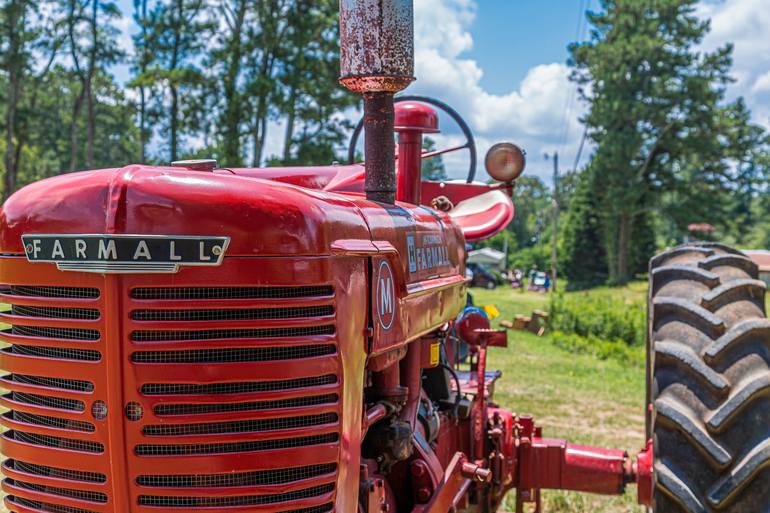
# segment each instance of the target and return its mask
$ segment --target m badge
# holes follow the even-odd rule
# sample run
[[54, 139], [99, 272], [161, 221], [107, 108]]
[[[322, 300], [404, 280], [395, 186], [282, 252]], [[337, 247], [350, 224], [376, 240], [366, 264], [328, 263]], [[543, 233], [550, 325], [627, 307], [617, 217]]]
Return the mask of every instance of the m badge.
[[391, 327], [395, 318], [396, 306], [395, 285], [392, 271], [387, 260], [383, 260], [379, 266], [376, 279], [376, 302], [377, 316], [381, 328], [388, 331]]
[[60, 235], [50, 234], [24, 234], [22, 239], [27, 259], [31, 262], [55, 263], [60, 270], [100, 273], [176, 273], [180, 266], [216, 266], [222, 263], [229, 241], [229, 237], [195, 236], [118, 235], [106, 234]]

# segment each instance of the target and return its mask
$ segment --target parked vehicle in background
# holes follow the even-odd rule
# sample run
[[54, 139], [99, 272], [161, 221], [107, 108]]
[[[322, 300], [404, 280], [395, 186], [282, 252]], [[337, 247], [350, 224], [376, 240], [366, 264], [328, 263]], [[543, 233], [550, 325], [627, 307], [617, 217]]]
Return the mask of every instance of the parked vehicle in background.
[[539, 271], [534, 274], [530, 280], [528, 287], [529, 292], [530, 291], [547, 293], [550, 287], [550, 278], [546, 272]]
[[490, 290], [496, 288], [499, 284], [498, 276], [482, 264], [468, 262], [467, 265], [467, 269], [470, 269], [473, 274], [471, 281], [471, 287], [482, 287]]

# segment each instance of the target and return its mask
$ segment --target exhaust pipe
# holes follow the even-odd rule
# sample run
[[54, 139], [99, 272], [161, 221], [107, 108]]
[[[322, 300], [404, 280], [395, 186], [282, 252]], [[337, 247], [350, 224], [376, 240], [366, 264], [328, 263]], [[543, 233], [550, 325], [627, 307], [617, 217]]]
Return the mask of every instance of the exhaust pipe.
[[362, 94], [364, 103], [365, 165], [365, 189], [367, 199], [388, 204], [395, 203], [396, 185], [393, 94], [406, 88], [414, 79], [414, 21], [412, 0], [340, 0], [340, 62], [341, 72], [340, 83], [353, 92]]

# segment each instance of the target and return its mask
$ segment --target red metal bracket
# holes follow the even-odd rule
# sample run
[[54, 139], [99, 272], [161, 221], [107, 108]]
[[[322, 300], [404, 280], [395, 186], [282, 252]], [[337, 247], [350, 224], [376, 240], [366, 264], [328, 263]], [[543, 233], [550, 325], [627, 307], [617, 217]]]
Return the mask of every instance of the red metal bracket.
[[638, 503], [652, 508], [654, 483], [653, 474], [653, 445], [652, 440], [648, 440], [645, 447], [637, 456], [637, 460], [634, 466], [636, 476], [637, 488], [637, 497]]
[[540, 489], [558, 489], [609, 495], [623, 494], [627, 483], [637, 482], [637, 476], [652, 471], [640, 452], [640, 461], [634, 464], [625, 451], [570, 444], [563, 440], [542, 438], [540, 428], [535, 425], [531, 417], [521, 417], [516, 419], [516, 458], [518, 465], [516, 473], [517, 503], [517, 513], [523, 512], [523, 503], [534, 502], [536, 512], [540, 511]]

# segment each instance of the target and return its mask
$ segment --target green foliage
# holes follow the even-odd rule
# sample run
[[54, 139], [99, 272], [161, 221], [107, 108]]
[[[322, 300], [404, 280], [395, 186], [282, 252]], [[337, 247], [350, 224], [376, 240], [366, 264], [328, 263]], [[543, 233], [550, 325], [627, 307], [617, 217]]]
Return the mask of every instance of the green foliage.
[[539, 245], [519, 250], [509, 255], [509, 267], [521, 269], [525, 272], [531, 269], [536, 269], [541, 270], [550, 269], [551, 255], [551, 247], [543, 245]]
[[602, 339], [593, 335], [583, 336], [573, 333], [566, 333], [557, 331], [550, 334], [550, 340], [556, 346], [575, 354], [585, 354], [593, 356], [602, 360], [614, 360], [636, 366], [643, 366], [645, 357], [642, 347], [635, 346], [630, 348], [623, 340], [608, 340]]
[[607, 341], [621, 340], [628, 346], [644, 346], [646, 337], [646, 308], [642, 301], [594, 295], [585, 293], [577, 293], [566, 296], [559, 294], [553, 296], [550, 307], [549, 326], [551, 330], [588, 338], [593, 337]]
[[[0, 4], [0, 145], [4, 192], [9, 193], [28, 182], [68, 170], [121, 166], [133, 162], [160, 162], [189, 157], [216, 157], [225, 165], [262, 164], [269, 120], [286, 119], [283, 154], [268, 156], [273, 162], [293, 165], [328, 164], [339, 159], [338, 153], [351, 125], [341, 113], [359, 100], [336, 83], [339, 71], [337, 1], [276, 0], [213, 2], [202, 0], [135, 0], [132, 14], [138, 29], [133, 36], [134, 50], [119, 47], [117, 22], [122, 14], [114, 0], [42, 0], [6, 0]], [[127, 86], [136, 92], [128, 97], [110, 72], [115, 65], [128, 63], [132, 74]]]
[[[422, 168], [422, 179], [430, 181], [444, 181], [448, 178], [443, 160], [441, 156], [437, 156], [423, 161]], [[431, 152], [437, 150], [435, 140], [426, 135], [423, 140], [423, 149], [427, 152]]]
[[597, 197], [593, 194], [594, 184], [594, 174], [591, 167], [581, 173], [563, 225], [562, 234], [562, 250], [560, 254], [560, 265], [566, 278], [570, 289], [578, 290], [592, 287], [604, 283], [607, 277], [606, 251], [603, 243], [601, 219]]
[[[508, 229], [514, 234], [515, 248], [530, 248], [542, 242], [548, 244], [550, 240], [545, 233], [549, 226], [550, 220], [550, 204], [551, 194], [540, 178], [533, 176], [521, 176], [516, 182], [514, 193], [514, 200], [516, 207], [516, 214]], [[563, 203], [568, 203], [564, 197]]]
[[601, 217], [601, 238], [605, 249], [609, 282], [625, 283], [641, 265], [634, 261], [636, 246], [647, 247], [651, 238], [647, 226], [652, 222], [648, 213], [659, 208], [665, 218], [674, 218], [679, 234], [687, 223], [707, 221], [716, 217], [726, 218], [733, 186], [749, 190], [737, 180], [747, 171], [750, 183], [754, 183], [758, 160], [753, 155], [764, 136], [760, 128], [751, 124], [741, 103], [725, 104], [724, 93], [729, 77], [732, 47], [728, 45], [709, 53], [697, 48], [708, 30], [708, 22], [695, 15], [696, 0], [659, 0], [653, 3], [636, 0], [601, 0], [601, 11], [587, 15], [593, 29], [590, 42], [570, 46], [574, 76], [591, 108], [585, 119], [589, 136], [597, 147], [590, 166], [598, 178], [592, 190]]

